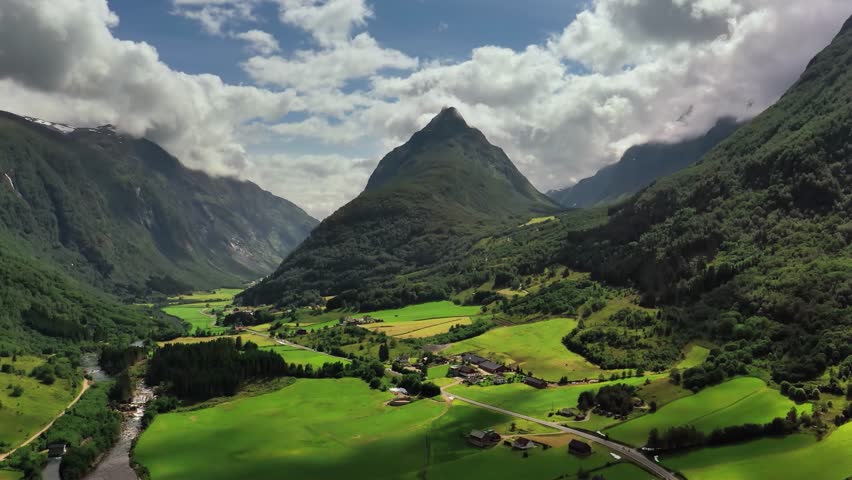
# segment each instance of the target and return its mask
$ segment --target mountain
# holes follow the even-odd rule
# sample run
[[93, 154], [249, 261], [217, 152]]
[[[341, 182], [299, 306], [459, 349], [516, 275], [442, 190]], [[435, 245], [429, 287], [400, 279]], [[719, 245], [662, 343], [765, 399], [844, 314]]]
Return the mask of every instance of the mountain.
[[643, 189], [659, 178], [672, 174], [694, 163], [714, 147], [734, 133], [743, 124], [732, 118], [722, 118], [704, 135], [674, 143], [655, 142], [634, 146], [628, 149], [617, 163], [604, 167], [593, 176], [582, 180], [570, 187], [548, 192], [548, 196], [567, 207], [576, 208], [590, 207], [599, 204], [616, 202]]
[[260, 189], [256, 184], [228, 178], [216, 178], [185, 168], [178, 160], [152, 142], [118, 134], [110, 127], [76, 128], [3, 112], [0, 116], [0, 231], [28, 246], [32, 255], [60, 265], [63, 271], [105, 291], [135, 295], [150, 289], [168, 293], [185, 289], [239, 284], [272, 272], [278, 263], [305, 238], [317, 222], [294, 204]]
[[776, 381], [798, 382], [816, 377], [852, 354], [852, 172], [852, 19], [848, 20], [833, 42], [810, 62], [800, 78], [779, 101], [713, 149], [696, 164], [672, 176], [660, 180], [633, 199], [611, 210], [610, 222], [589, 232], [569, 235], [562, 259], [609, 282], [637, 285], [643, 292], [644, 304], [662, 306], [675, 332], [688, 338], [707, 338], [723, 348], [712, 363], [694, 374], [709, 381], [740, 371], [727, 369], [733, 359], [747, 364], [763, 358]]
[[416, 275], [437, 263], [464, 254], [478, 238], [495, 229], [524, 222], [531, 217], [552, 214], [560, 207], [533, 187], [501, 149], [491, 144], [480, 131], [469, 126], [455, 108], [446, 108], [402, 146], [396, 148], [381, 160], [361, 194], [321, 223], [303, 244], [284, 261], [274, 274], [238, 297], [245, 303], [273, 303], [294, 304], [317, 302], [322, 297], [334, 296], [329, 305], [368, 308], [447, 297], [452, 288], [446, 281], [419, 282]]

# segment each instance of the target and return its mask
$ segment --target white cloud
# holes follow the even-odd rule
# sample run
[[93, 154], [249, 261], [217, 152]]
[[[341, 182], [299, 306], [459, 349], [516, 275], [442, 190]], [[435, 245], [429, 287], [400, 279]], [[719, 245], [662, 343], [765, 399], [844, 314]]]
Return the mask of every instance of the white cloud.
[[417, 67], [418, 61], [396, 50], [382, 48], [368, 33], [362, 33], [350, 41], [335, 44], [326, 50], [299, 50], [290, 59], [278, 56], [272, 57], [252, 57], [243, 64], [244, 69], [258, 84], [286, 87], [295, 87], [301, 91], [307, 91], [319, 88], [341, 88], [349, 80], [368, 77], [383, 69], [411, 70]]
[[[519, 167], [540, 189], [556, 188], [593, 173], [632, 144], [653, 139], [676, 139], [708, 129], [720, 115], [751, 116], [775, 101], [798, 76], [808, 60], [828, 42], [851, 12], [847, 0], [595, 0], [562, 31], [520, 50], [482, 45], [463, 60], [422, 63], [390, 45], [380, 45], [364, 28], [375, 15], [364, 0], [172, 0], [177, 13], [199, 19], [209, 33], [240, 36], [259, 54], [244, 61], [243, 68], [260, 87], [227, 85], [214, 75], [186, 75], [163, 64], [150, 44], [117, 40], [109, 29], [119, 22], [104, 0], [5, 0], [0, 8], [0, 108], [73, 124], [114, 123], [125, 131], [159, 141], [189, 165], [215, 173], [240, 175], [296, 202], [315, 215], [324, 216], [358, 193], [382, 153], [406, 140], [444, 106], [454, 105], [494, 143], [504, 148]], [[276, 54], [276, 39], [250, 33], [242, 24], [256, 22], [257, 6], [272, 1], [280, 8], [279, 20], [310, 33], [313, 43], [294, 52]]]
[[279, 51], [280, 51], [280, 47], [278, 41], [269, 33], [257, 29], [253, 29], [248, 31], [240, 33], [234, 35], [234, 37], [248, 42], [248, 46], [251, 51], [258, 54], [267, 56]]

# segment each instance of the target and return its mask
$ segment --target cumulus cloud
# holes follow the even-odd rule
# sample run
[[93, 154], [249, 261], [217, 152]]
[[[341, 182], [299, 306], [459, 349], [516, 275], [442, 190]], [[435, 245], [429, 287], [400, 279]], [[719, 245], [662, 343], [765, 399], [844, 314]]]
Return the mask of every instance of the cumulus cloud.
[[233, 37], [246, 41], [250, 50], [255, 53], [266, 56], [270, 55], [281, 50], [278, 42], [270, 33], [255, 29], [244, 32], [235, 34]]
[[[557, 188], [589, 175], [618, 157], [630, 145], [654, 139], [675, 140], [707, 130], [721, 115], [752, 116], [771, 104], [795, 81], [809, 59], [829, 42], [851, 11], [847, 0], [594, 0], [561, 30], [522, 50], [482, 45], [463, 60], [423, 62], [378, 41], [368, 33], [368, 22], [380, 21], [365, 0], [172, 0], [175, 13], [198, 20], [207, 32], [247, 41], [255, 53], [241, 65], [257, 86], [229, 86], [213, 75], [189, 75], [168, 68], [149, 44], [115, 39], [110, 29], [119, 22], [104, 0], [5, 0], [0, 6], [0, 108], [73, 124], [112, 123], [129, 133], [150, 138], [164, 145], [188, 165], [219, 174], [239, 175], [296, 202], [318, 217], [328, 214], [359, 192], [382, 153], [406, 140], [444, 106], [454, 105], [494, 143], [502, 147], [539, 189]], [[258, 23], [257, 10], [262, 3], [279, 10], [277, 21], [308, 33], [309, 42], [295, 50], [280, 47], [272, 36], [242, 24]]]

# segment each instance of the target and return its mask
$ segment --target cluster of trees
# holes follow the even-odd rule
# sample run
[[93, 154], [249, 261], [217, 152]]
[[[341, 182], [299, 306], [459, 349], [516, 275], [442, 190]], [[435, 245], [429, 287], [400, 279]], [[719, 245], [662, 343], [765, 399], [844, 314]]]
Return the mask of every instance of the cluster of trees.
[[528, 315], [536, 313], [544, 313], [556, 315], [575, 315], [578, 309], [592, 299], [604, 299], [606, 295], [606, 290], [596, 282], [585, 280], [576, 281], [572, 280], [564, 280], [543, 288], [535, 294], [517, 298], [504, 307], [504, 311], [509, 314], [520, 315]]
[[231, 326], [253, 326], [272, 322], [274, 319], [274, 315], [265, 309], [259, 309], [254, 311], [239, 311], [230, 313], [224, 316], [220, 322], [222, 326], [230, 327]]
[[711, 349], [707, 359], [703, 364], [685, 370], [679, 374], [680, 383], [687, 389], [697, 391], [705, 387], [718, 384], [731, 377], [748, 373], [748, 365], [753, 362], [752, 352], [757, 345], [741, 348], [735, 344], [727, 344], [724, 349]]
[[99, 364], [104, 371], [110, 375], [114, 375], [125, 370], [145, 358], [146, 354], [146, 350], [141, 347], [116, 345], [118, 346], [106, 345], [102, 347], [99, 357]]
[[485, 319], [478, 319], [472, 323], [465, 325], [455, 325], [451, 326], [448, 332], [435, 335], [424, 340], [424, 343], [437, 344], [445, 344], [452, 343], [475, 337], [480, 335], [495, 327], [494, 321]]
[[801, 425], [807, 425], [812, 422], [811, 417], [807, 416], [798, 417], [796, 409], [792, 408], [785, 418], [775, 418], [770, 422], [762, 425], [756, 424], [747, 424], [714, 429], [709, 435], [697, 430], [693, 425], [688, 425], [672, 427], [661, 433], [656, 427], [649, 432], [647, 447], [666, 450], [673, 450], [706, 446], [718, 446], [732, 444], [765, 437], [787, 435], [798, 431]]
[[397, 386], [405, 389], [410, 395], [428, 398], [434, 397], [440, 394], [440, 387], [431, 382], [423, 382], [421, 376], [416, 374], [404, 374], [397, 382]]
[[45, 363], [36, 367], [30, 372], [30, 376], [35, 378], [45, 385], [51, 385], [55, 382], [57, 378], [62, 379], [71, 380], [74, 385], [79, 378], [77, 371], [76, 358], [71, 358], [60, 355], [56, 355], [48, 358]]
[[585, 391], [581, 393], [578, 399], [578, 409], [586, 411], [596, 407], [604, 411], [620, 415], [627, 415], [633, 410], [634, 406], [633, 400], [636, 395], [636, 387], [625, 384], [606, 385], [596, 391]]

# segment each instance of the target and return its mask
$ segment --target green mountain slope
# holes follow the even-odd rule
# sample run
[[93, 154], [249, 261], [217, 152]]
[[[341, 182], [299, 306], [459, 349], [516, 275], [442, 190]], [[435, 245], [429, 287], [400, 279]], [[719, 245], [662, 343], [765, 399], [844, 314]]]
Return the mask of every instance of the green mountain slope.
[[[592, 271], [597, 277], [618, 283], [635, 283], [645, 292], [644, 302], [669, 305], [670, 320], [676, 328], [725, 344], [726, 359], [771, 359], [774, 378], [794, 381], [812, 378], [852, 354], [852, 18], [830, 45], [813, 59], [797, 83], [776, 104], [744, 126], [695, 165], [659, 181], [613, 213], [609, 223], [590, 234], [572, 235], [563, 255], [565, 261]], [[718, 361], [713, 369], [725, 369]]]
[[456, 110], [448, 107], [405, 144], [395, 149], [382, 159], [361, 195], [326, 219], [294, 253], [287, 258], [273, 275], [240, 296], [241, 301], [248, 303], [302, 303], [318, 301], [320, 296], [336, 296], [330, 305], [374, 309], [448, 297], [454, 288], [445, 279], [433, 278], [423, 283], [416, 279], [416, 273], [442, 261], [463, 255], [477, 239], [489, 232], [521, 223], [534, 216], [551, 214], [560, 208], [535, 189], [515, 167], [501, 149], [490, 144], [480, 131], [468, 126]]
[[110, 127], [71, 129], [5, 113], [0, 116], [0, 230], [30, 246], [34, 256], [57, 263], [68, 273], [104, 290], [138, 295], [149, 288], [166, 292], [189, 287], [233, 286], [270, 272], [309, 232], [317, 222], [293, 204], [264, 191], [252, 183], [226, 178], [215, 178], [183, 167], [177, 160], [155, 144], [116, 134]]
[[566, 207], [580, 208], [618, 201], [643, 189], [659, 178], [670, 175], [694, 163], [714, 147], [734, 133], [742, 124], [731, 118], [723, 118], [718, 121], [715, 126], [706, 133], [698, 137], [674, 143], [661, 143], [655, 142], [634, 146], [628, 149], [617, 163], [604, 167], [593, 176], [580, 181], [575, 185], [564, 189], [547, 192], [549, 196]]

